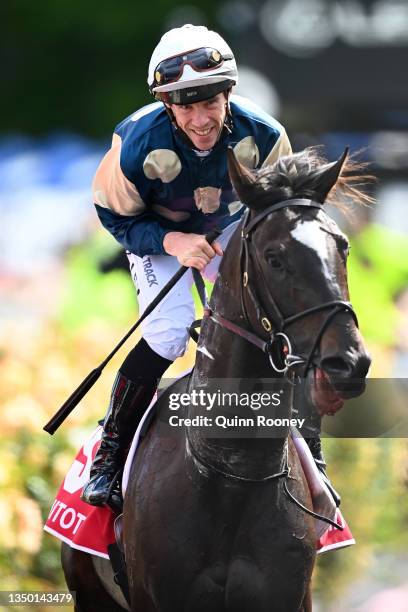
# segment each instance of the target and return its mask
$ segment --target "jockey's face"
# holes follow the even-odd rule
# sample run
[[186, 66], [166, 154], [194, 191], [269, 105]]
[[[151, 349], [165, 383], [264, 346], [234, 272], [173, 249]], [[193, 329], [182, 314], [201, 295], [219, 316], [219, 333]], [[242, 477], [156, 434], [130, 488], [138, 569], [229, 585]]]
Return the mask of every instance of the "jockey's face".
[[221, 133], [226, 115], [227, 101], [226, 97], [223, 92], [207, 100], [185, 105], [179, 105], [171, 104], [170, 107], [177, 123], [178, 127], [184, 131], [193, 143], [194, 147], [200, 150], [208, 150], [214, 147]]

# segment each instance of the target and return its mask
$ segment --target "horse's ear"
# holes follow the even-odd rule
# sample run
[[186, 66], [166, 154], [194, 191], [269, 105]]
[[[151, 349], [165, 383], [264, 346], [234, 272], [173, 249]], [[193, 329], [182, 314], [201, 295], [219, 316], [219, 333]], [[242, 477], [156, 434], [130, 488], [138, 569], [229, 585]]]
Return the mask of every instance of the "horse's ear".
[[348, 156], [349, 148], [346, 147], [342, 155], [337, 161], [327, 165], [322, 170], [318, 180], [319, 185], [315, 192], [317, 201], [323, 204], [325, 201], [330, 191], [336, 183], [339, 177], [344, 164]]
[[228, 169], [232, 184], [241, 201], [245, 204], [249, 205], [254, 196], [254, 184], [256, 179], [252, 172], [246, 168], [243, 164], [240, 163], [236, 157], [232, 147], [228, 147], [227, 155], [228, 165]]

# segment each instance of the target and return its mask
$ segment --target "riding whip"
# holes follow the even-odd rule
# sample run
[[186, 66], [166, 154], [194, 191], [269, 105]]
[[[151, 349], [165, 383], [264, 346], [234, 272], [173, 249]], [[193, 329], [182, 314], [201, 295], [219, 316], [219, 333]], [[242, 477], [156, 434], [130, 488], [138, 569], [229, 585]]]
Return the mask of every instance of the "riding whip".
[[[142, 315], [99, 366], [90, 372], [61, 407], [42, 429], [52, 435], [55, 432], [99, 378], [104, 368], [112, 358], [143, 321], [155, 308], [169, 292], [190, 267], [182, 265], [180, 268], [161, 290], [145, 310]], [[219, 229], [215, 228], [204, 237], [210, 244], [216, 240], [222, 232]]]

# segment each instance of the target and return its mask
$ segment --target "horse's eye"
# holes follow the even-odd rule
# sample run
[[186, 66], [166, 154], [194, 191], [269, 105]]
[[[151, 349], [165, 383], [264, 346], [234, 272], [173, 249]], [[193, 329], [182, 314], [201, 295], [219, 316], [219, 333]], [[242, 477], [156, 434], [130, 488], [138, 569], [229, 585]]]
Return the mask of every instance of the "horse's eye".
[[350, 246], [348, 242], [345, 242], [340, 245], [340, 246], [343, 258], [344, 258], [346, 261], [348, 257], [350, 252]]
[[269, 266], [275, 270], [283, 270], [283, 265], [281, 260], [276, 254], [272, 253], [269, 253], [267, 257], [267, 261]]

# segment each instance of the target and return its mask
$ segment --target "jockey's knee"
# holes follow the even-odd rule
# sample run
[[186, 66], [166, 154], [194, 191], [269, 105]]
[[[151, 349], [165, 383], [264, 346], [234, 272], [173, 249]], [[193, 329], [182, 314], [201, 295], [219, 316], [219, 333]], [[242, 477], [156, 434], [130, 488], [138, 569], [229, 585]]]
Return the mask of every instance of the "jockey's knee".
[[189, 338], [187, 328], [188, 327], [178, 327], [180, 328], [167, 330], [166, 333], [160, 333], [154, 330], [146, 329], [143, 332], [143, 337], [153, 351], [154, 351], [163, 358], [173, 361], [185, 354]]

